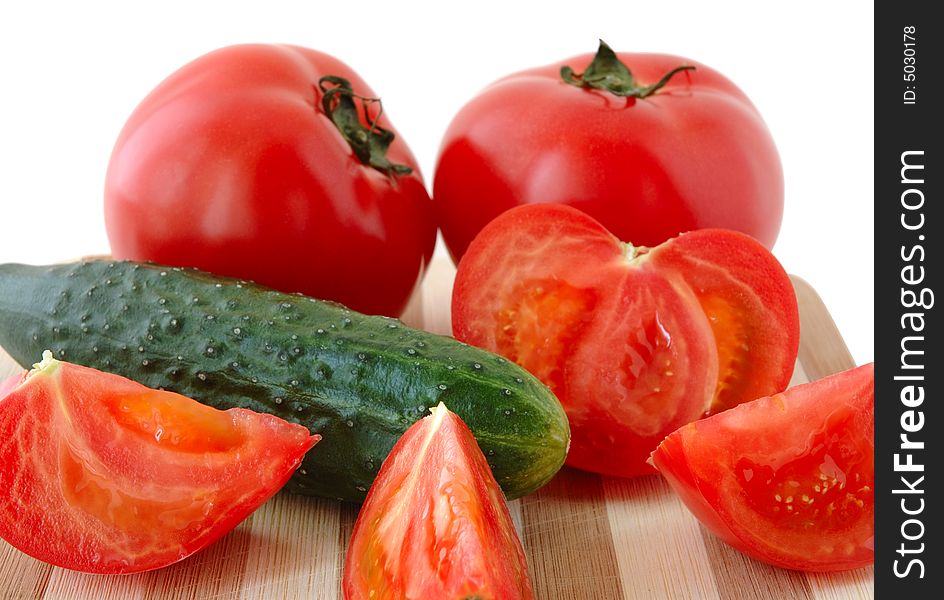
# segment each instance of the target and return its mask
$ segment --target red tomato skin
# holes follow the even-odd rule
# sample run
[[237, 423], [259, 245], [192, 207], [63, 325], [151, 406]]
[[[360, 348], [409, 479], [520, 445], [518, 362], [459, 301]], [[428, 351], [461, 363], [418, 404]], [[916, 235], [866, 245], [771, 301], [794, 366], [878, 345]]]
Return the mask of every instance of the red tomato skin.
[[440, 404], [434, 414], [418, 421], [405, 432], [386, 459], [360, 510], [347, 553], [342, 586], [345, 600], [397, 600], [404, 598], [455, 600], [478, 598], [485, 600], [526, 600], [534, 598], [523, 549], [514, 529], [505, 499], [483, 455], [470, 431], [460, 418]]
[[[30, 556], [57, 566], [90, 573], [113, 574], [141, 572], [176, 563], [222, 537], [281, 488], [319, 437], [310, 435], [305, 427], [243, 409], [217, 411], [175, 393], [156, 391], [124, 378], [72, 364], [55, 361], [31, 374], [0, 403], [0, 537]], [[210, 429], [186, 429], [187, 422], [206, 423]], [[160, 405], [173, 409], [154, 416]]]
[[[196, 267], [223, 275], [253, 280], [280, 290], [334, 300], [364, 313], [400, 315], [433, 252], [436, 230], [432, 206], [413, 155], [398, 134], [387, 152], [391, 162], [412, 167], [413, 173], [392, 178], [360, 162], [321, 107], [318, 80], [327, 74], [347, 78], [358, 95], [377, 96], [348, 66], [329, 55], [296, 46], [259, 44], [227, 47], [198, 58], [168, 77], [140, 103], [120, 133], [110, 159], [105, 188], [105, 222], [114, 257]], [[385, 112], [377, 124], [393, 131]], [[370, 108], [376, 118], [377, 104]]]
[[[721, 539], [751, 557], [783, 568], [808, 571], [835, 571], [852, 569], [872, 564], [874, 560], [874, 371], [871, 363], [771, 396], [759, 399], [683, 427], [669, 435], [652, 454], [651, 461], [699, 521]], [[731, 472], [732, 460], [741, 455], [758, 455], [774, 447], [779, 455], [767, 459], [773, 464], [809, 458], [816, 428], [822, 429], [832, 441], [827, 443], [826, 452], [844, 478], [840, 491], [845, 491], [847, 501], [862, 502], [859, 517], [850, 525], [834, 530], [818, 525], [806, 533], [812, 548], [826, 546], [843, 547], [843, 554], [820, 556], [805, 548], [791, 548], [786, 543], [797, 539], [789, 532], [771, 531], [763, 515], [752, 515], [747, 502], [759, 500], [745, 496], [746, 490], [724, 485], [737, 476]], [[844, 435], [853, 439], [860, 447], [861, 453], [838, 447], [836, 441]], [[824, 497], [828, 491], [819, 487], [830, 479], [811, 472], [809, 476]], [[816, 504], [816, 495], [801, 496], [797, 491], [796, 503]], [[828, 429], [835, 422], [852, 424], [846, 432]], [[855, 483], [845, 476], [854, 470], [863, 476]], [[732, 514], [732, 506], [745, 513], [742, 521]], [[856, 464], [843, 464], [842, 459], [852, 456]], [[787, 507], [786, 498], [781, 497], [777, 507]]]
[[457, 263], [477, 233], [493, 218], [516, 205], [562, 202], [588, 213], [620, 239], [651, 247], [684, 232], [700, 228], [722, 228], [743, 231], [772, 248], [779, 231], [783, 210], [783, 177], [779, 156], [771, 136], [756, 108], [739, 88], [714, 69], [685, 58], [658, 54], [618, 53], [640, 82], [653, 83], [679, 65], [694, 65], [696, 70], [677, 74], [660, 90], [645, 99], [621, 98], [606, 92], [578, 88], [562, 81], [559, 70], [565, 64], [582, 73], [594, 56], [584, 55], [510, 75], [488, 86], [459, 111], [444, 135], [434, 177], [433, 196], [437, 217], [447, 248]]

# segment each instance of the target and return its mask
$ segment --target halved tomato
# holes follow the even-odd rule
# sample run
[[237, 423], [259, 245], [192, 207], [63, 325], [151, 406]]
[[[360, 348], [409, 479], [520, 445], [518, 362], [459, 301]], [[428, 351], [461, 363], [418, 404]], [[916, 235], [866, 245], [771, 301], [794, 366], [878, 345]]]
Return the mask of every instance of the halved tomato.
[[440, 403], [430, 415], [411, 426], [402, 436], [386, 459], [359, 513], [346, 559], [343, 587], [346, 600], [390, 600], [406, 598], [449, 600], [520, 600], [533, 598], [522, 546], [515, 532], [505, 500], [486, 460], [471, 433], [461, 419]]
[[284, 485], [306, 453], [318, 440], [305, 427], [243, 409], [219, 411], [177, 394], [154, 390], [121, 377], [53, 359], [48, 351], [22, 383], [0, 401], [0, 537], [27, 554], [54, 565], [92, 573], [129, 573], [159, 568], [181, 560], [227, 533]]
[[452, 302], [453, 332], [457, 339], [497, 352], [519, 363], [545, 382], [561, 400], [571, 422], [572, 441], [567, 463], [578, 468], [625, 477], [654, 471], [645, 463], [650, 453], [669, 432], [700, 417], [714, 407], [719, 409], [785, 389], [792, 372], [799, 343], [799, 321], [795, 295], [786, 273], [767, 249], [746, 235], [726, 230], [701, 230], [683, 235], [652, 249], [622, 243], [591, 217], [566, 205], [526, 205], [503, 213], [478, 234], [459, 264]]
[[874, 559], [874, 383], [873, 365], [869, 364], [748, 403], [688, 425], [669, 435], [652, 455], [653, 462], [699, 520], [723, 540], [752, 557], [785, 568], [818, 571], [844, 570], [871, 564]]

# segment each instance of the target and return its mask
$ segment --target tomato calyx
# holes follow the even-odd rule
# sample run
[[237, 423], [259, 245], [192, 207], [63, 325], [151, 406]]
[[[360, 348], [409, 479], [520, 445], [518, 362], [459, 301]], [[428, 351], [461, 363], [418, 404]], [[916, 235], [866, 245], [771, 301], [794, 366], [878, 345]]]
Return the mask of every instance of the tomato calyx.
[[656, 83], [646, 86], [637, 82], [631, 71], [618, 57], [611, 47], [601, 39], [598, 50], [593, 60], [583, 73], [577, 73], [569, 66], [561, 66], [560, 75], [564, 82], [577, 87], [595, 89], [608, 92], [620, 97], [645, 98], [653, 94], [666, 85], [671, 78], [678, 73], [683, 71], [696, 70], [693, 65], [681, 65], [669, 71]]
[[[323, 110], [350, 146], [355, 155], [363, 164], [371, 167], [392, 178], [396, 175], [404, 175], [412, 173], [412, 168], [406, 165], [392, 163], [386, 156], [387, 150], [395, 138], [395, 133], [379, 126], [378, 122], [383, 112], [381, 98], [364, 97], [355, 93], [352, 86], [348, 80], [340, 76], [328, 75], [319, 79], [318, 86], [322, 93], [321, 105]], [[355, 99], [360, 101], [363, 110], [364, 120], [370, 125], [366, 128], [361, 121]], [[377, 117], [370, 117], [369, 106], [374, 103], [378, 105]]]

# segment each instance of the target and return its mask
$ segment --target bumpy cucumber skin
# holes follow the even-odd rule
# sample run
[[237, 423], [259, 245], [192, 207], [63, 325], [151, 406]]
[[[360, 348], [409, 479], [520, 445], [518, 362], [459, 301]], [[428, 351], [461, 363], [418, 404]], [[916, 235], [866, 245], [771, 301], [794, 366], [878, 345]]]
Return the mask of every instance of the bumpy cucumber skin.
[[508, 499], [523, 496], [543, 486], [563, 465], [569, 441], [569, 426], [561, 405], [549, 389], [523, 369], [501, 357], [446, 337], [412, 329], [393, 319], [362, 315], [339, 305], [192, 270], [129, 262], [88, 261], [54, 266], [0, 265], [0, 344], [22, 365], [32, 364], [48, 348], [56, 358], [123, 375], [150, 387], [172, 390], [221, 409], [240, 407], [270, 413], [303, 425], [324, 438], [306, 458], [285, 489], [304, 494], [361, 502], [395, 440], [441, 400], [471, 428]]

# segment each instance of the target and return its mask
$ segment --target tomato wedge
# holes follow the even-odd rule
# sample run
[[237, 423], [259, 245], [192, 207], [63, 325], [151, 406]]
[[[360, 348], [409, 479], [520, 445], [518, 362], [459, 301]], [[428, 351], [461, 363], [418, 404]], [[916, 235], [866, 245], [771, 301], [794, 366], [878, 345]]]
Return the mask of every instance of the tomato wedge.
[[652, 455], [653, 462], [699, 520], [723, 540], [752, 557], [785, 568], [815, 571], [845, 570], [871, 564], [874, 559], [874, 383], [873, 365], [869, 364], [748, 403], [688, 425], [669, 435]]
[[545, 382], [559, 397], [570, 419], [573, 440], [567, 461], [572, 467], [624, 477], [653, 472], [646, 460], [653, 449], [669, 432], [710, 412], [783, 390], [790, 380], [799, 344], [799, 320], [795, 294], [786, 273], [765, 247], [746, 235], [726, 230], [702, 230], [685, 234], [652, 249], [624, 244], [588, 215], [564, 205], [526, 205], [503, 213], [480, 232], [459, 264], [452, 301], [453, 333], [460, 340], [501, 354], [519, 363]]
[[533, 598], [522, 546], [515, 532], [505, 500], [477, 443], [462, 420], [440, 403], [430, 415], [414, 424], [404, 433], [384, 462], [357, 519], [346, 559], [343, 587], [346, 600], [390, 600], [406, 598], [449, 600], [516, 600]]
[[153, 390], [122, 377], [55, 360], [48, 351], [22, 383], [0, 401], [0, 537], [27, 554], [54, 565], [91, 573], [129, 573], [159, 568], [178, 561], [203, 548], [228, 532], [282, 487], [317, 439], [305, 427], [243, 409], [218, 411], [175, 393]]

